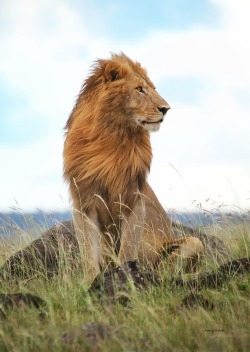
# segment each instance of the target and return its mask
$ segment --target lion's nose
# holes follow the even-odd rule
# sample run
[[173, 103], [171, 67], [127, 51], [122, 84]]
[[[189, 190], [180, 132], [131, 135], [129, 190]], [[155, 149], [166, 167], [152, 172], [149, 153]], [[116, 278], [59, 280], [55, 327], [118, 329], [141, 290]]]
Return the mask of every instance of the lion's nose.
[[164, 116], [170, 108], [171, 107], [167, 105], [165, 106], [158, 106], [158, 109]]

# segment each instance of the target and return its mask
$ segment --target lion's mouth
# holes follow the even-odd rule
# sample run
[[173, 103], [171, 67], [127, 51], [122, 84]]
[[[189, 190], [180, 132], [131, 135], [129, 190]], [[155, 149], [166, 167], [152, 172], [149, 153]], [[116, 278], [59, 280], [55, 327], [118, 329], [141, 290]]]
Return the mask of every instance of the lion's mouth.
[[144, 121], [146, 120], [141, 121], [142, 125], [154, 124], [158, 124], [163, 122], [163, 119], [160, 119], [160, 120], [152, 122], [150, 121]]

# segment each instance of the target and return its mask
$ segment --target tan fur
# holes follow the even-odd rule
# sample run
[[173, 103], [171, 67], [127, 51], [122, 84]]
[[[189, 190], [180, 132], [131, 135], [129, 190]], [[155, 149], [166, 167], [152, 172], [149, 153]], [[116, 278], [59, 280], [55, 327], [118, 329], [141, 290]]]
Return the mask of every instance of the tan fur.
[[[108, 60], [98, 60], [93, 67], [91, 74], [84, 83], [74, 108], [66, 124], [67, 131], [64, 147], [64, 172], [65, 178], [69, 183], [74, 210], [74, 219], [77, 236], [84, 243], [83, 250], [83, 255], [86, 273], [86, 281], [90, 283], [110, 256], [117, 256], [120, 262], [137, 258], [155, 265], [159, 260], [159, 254], [165, 249], [174, 245], [178, 247], [169, 257], [171, 263], [176, 255], [181, 255], [185, 252], [179, 248], [183, 245], [190, 248], [188, 257], [193, 257], [202, 250], [202, 245], [191, 237], [184, 241], [176, 238], [171, 228], [170, 222], [166, 214], [146, 180], [150, 167], [152, 155], [149, 132], [158, 130], [169, 107], [167, 103], [156, 91], [146, 72], [139, 63], [133, 61], [123, 54], [113, 56]], [[195, 250], [191, 250], [195, 241]]]

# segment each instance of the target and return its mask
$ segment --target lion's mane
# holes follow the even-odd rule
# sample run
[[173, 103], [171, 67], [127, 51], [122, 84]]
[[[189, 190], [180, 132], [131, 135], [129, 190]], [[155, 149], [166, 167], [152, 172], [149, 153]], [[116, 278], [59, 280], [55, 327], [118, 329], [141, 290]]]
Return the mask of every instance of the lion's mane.
[[126, 101], [128, 94], [124, 81], [128, 82], [131, 78], [139, 76], [152, 85], [145, 71], [139, 63], [135, 63], [123, 54], [121, 55], [112, 55], [112, 60], [98, 60], [93, 67], [92, 72], [83, 85], [74, 108], [66, 124], [67, 136], [64, 149], [64, 176], [70, 183], [70, 190], [75, 205], [84, 212], [88, 212], [97, 203], [94, 195], [98, 195], [104, 199], [111, 212], [115, 202], [121, 202], [132, 209], [134, 198], [133, 193], [139, 190], [143, 193], [147, 172], [149, 172], [152, 155], [148, 132], [140, 126], [136, 128], [129, 123], [128, 119], [124, 116], [126, 112]]

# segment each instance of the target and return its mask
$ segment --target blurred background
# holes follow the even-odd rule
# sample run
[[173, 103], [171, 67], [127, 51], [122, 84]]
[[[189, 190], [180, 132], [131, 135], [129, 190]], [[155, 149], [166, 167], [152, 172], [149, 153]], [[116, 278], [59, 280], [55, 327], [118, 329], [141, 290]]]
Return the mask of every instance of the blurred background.
[[171, 108], [159, 132], [152, 135], [152, 141], [154, 157], [149, 181], [166, 210], [187, 211], [206, 210], [245, 211], [250, 209], [250, 47], [249, 43], [250, 23], [250, 2], [246, 0], [158, 0], [154, 1], [144, 0], [91, 0], [54, 0], [0, 0], [0, 213], [15, 210], [26, 212], [43, 211], [65, 211], [70, 209], [68, 189], [62, 178], [62, 155], [65, 123], [73, 107], [76, 97], [93, 61], [99, 58], [108, 58], [111, 52], [123, 52], [134, 60], [139, 61], [147, 70], [158, 91], [170, 104]]

